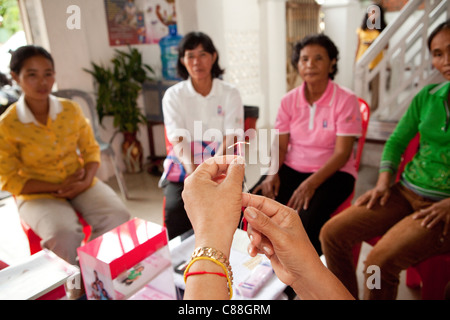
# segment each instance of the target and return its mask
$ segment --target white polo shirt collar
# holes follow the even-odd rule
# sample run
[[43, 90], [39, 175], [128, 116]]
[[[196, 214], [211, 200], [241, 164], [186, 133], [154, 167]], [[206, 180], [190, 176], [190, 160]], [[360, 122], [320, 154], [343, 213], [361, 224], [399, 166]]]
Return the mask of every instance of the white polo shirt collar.
[[[212, 87], [210, 93], [205, 97], [206, 99], [210, 97], [211, 97], [222, 94], [221, 93], [221, 87], [216, 83], [221, 80], [214, 78], [213, 81]], [[192, 81], [192, 80], [189, 76], [187, 83], [188, 92], [192, 95], [195, 96], [201, 96], [195, 89], [193, 86]]]
[[[16, 109], [18, 118], [23, 124], [33, 123], [37, 125], [41, 125], [36, 119], [32, 112], [27, 105], [25, 100], [25, 96], [22, 94], [18, 101], [17, 100]], [[59, 113], [63, 110], [63, 108], [57, 97], [53, 96], [54, 95], [49, 95], [49, 117], [54, 121]]]

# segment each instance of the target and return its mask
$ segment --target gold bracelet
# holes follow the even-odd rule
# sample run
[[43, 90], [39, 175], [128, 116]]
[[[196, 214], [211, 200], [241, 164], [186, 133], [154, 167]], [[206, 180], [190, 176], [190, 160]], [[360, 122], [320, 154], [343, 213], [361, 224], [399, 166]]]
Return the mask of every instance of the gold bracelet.
[[197, 257], [202, 257], [204, 256], [209, 257], [218, 261], [223, 264], [226, 268], [231, 281], [233, 281], [233, 275], [232, 270], [227, 257], [221, 252], [213, 248], [205, 247], [197, 247], [192, 254], [191, 259], [193, 259]]
[[[230, 297], [231, 300], [232, 295], [233, 273], [227, 257], [221, 252], [213, 248], [205, 247], [197, 247], [192, 254], [190, 264], [187, 266], [190, 267], [195, 260], [199, 260], [195, 258], [201, 258], [205, 257], [209, 260], [213, 262], [217, 261], [223, 268], [227, 277], [229, 289]], [[188, 270], [188, 268], [185, 269]]]
[[220, 266], [223, 270], [225, 275], [226, 275], [229, 298], [231, 300], [233, 294], [232, 285], [232, 280], [229, 275], [227, 269], [224, 264], [214, 259], [209, 257], [204, 256], [202, 257], [197, 257], [191, 260], [187, 267], [186, 268], [184, 274], [184, 281], [186, 284], [187, 279], [186, 275], [188, 274], [188, 271], [194, 262], [201, 260], [207, 260], [212, 262]]

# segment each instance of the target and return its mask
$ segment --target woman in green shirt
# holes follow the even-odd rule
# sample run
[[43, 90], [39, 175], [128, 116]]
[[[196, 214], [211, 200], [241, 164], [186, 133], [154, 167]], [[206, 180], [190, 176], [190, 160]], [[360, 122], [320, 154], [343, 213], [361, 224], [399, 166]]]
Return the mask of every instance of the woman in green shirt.
[[[368, 191], [355, 201], [355, 205], [334, 217], [321, 230], [321, 245], [326, 258], [328, 268], [341, 280], [354, 297], [359, 297], [352, 251], [354, 245], [378, 236], [383, 236], [369, 253], [365, 262], [365, 273], [364, 299], [396, 299], [400, 272], [432, 256], [450, 252], [450, 127], [449, 94], [450, 82], [441, 84], [428, 85], [416, 95], [407, 111], [386, 143], [381, 160], [379, 177], [374, 189]], [[429, 38], [428, 44], [432, 57], [432, 64], [446, 79], [450, 81], [450, 19], [436, 28]], [[401, 156], [409, 143], [418, 133], [420, 137], [420, 147], [413, 159], [405, 168], [400, 181], [391, 186], [392, 179], [401, 161]], [[379, 279], [368, 278], [373, 277], [378, 270]]]

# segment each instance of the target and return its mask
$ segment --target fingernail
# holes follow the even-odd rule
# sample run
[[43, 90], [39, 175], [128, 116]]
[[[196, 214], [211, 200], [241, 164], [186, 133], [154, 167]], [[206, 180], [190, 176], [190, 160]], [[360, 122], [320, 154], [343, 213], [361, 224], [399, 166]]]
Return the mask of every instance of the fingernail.
[[251, 219], [254, 219], [258, 216], [257, 215], [253, 208], [247, 208], [247, 213]]
[[245, 159], [241, 156], [239, 156], [237, 157], [230, 162], [230, 165], [245, 165]]
[[265, 254], [270, 255], [274, 254], [273, 253], [271, 249], [269, 247], [265, 246], [264, 245], [263, 249], [265, 253]]

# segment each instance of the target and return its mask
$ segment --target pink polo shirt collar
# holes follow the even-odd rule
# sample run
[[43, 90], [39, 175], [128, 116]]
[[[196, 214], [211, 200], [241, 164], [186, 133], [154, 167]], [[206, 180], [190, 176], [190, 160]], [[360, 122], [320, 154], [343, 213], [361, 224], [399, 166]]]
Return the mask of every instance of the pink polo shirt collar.
[[[325, 91], [322, 95], [319, 100], [317, 100], [314, 104], [322, 106], [326, 106], [331, 107], [334, 101], [336, 93], [336, 86], [333, 81], [329, 78], [328, 83]], [[301, 106], [308, 107], [310, 106], [309, 102], [306, 100], [305, 93], [306, 82], [303, 82], [299, 88], [299, 103], [300, 103], [299, 107]]]

